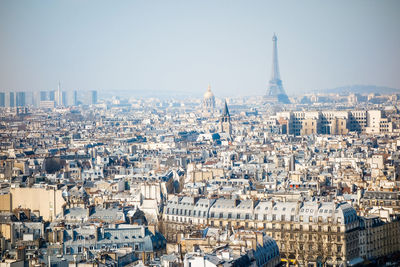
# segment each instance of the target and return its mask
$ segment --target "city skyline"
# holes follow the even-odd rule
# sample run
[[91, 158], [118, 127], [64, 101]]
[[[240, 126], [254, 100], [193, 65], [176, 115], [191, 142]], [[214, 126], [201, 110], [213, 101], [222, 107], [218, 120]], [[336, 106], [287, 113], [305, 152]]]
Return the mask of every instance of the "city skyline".
[[0, 47], [0, 90], [47, 90], [55, 88], [60, 80], [66, 90], [109, 90], [179, 92], [188, 92], [200, 96], [210, 82], [216, 96], [243, 95], [264, 95], [268, 86], [272, 59], [270, 38], [275, 31], [280, 41], [279, 52], [282, 79], [288, 95], [312, 90], [359, 84], [384, 86], [400, 88], [400, 78], [394, 73], [400, 66], [400, 55], [397, 50], [400, 43], [398, 11], [400, 4], [394, 1], [361, 1], [326, 3], [311, 1], [300, 3], [290, 1], [281, 3], [259, 1], [248, 4], [243, 1], [197, 2], [184, 2], [174, 1], [150, 3], [121, 1], [117, 4], [104, 2], [59, 1], [55, 3], [44, 1], [38, 3], [3, 1], [0, 5], [0, 31], [5, 38]]
[[227, 0], [211, 1], [63, 0], [17, 1], [3, 0], [0, 6], [0, 267], [45, 266], [230, 267], [323, 267], [400, 266], [400, 88], [400, 77], [396, 72], [400, 67], [400, 2], [371, 0], [337, 1], [260, 1]]

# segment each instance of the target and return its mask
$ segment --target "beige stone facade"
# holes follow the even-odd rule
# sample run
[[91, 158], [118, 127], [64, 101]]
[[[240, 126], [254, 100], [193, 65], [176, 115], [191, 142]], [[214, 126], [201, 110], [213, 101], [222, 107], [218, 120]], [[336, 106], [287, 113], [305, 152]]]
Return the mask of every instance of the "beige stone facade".
[[12, 201], [12, 209], [19, 208], [29, 209], [33, 212], [38, 211], [40, 216], [42, 216], [45, 221], [50, 221], [54, 220], [57, 214], [61, 213], [66, 202], [62, 196], [62, 191], [57, 189], [49, 188], [11, 188], [10, 190]]
[[[163, 216], [164, 220], [163, 224], [164, 232], [168, 241], [174, 243], [180, 243], [184, 234], [208, 227], [230, 230], [241, 229], [264, 232], [273, 238], [277, 243], [283, 260], [290, 263], [303, 265], [316, 266], [320, 263], [335, 266], [339, 266], [359, 256], [359, 242], [358, 238], [359, 220], [355, 210], [347, 203], [338, 203], [330, 202], [320, 203], [315, 201], [311, 202], [285, 202], [219, 199], [212, 201], [187, 197], [180, 198], [176, 197], [171, 199]], [[208, 212], [204, 213], [209, 208]]]
[[288, 127], [287, 133], [297, 136], [303, 135], [322, 134], [345, 135], [352, 131], [355, 132], [364, 132], [372, 134], [385, 133], [389, 133], [393, 132], [393, 124], [384, 114], [381, 110], [359, 110], [355, 111], [307, 111], [285, 112], [280, 112], [275, 116], [281, 121], [288, 121], [284, 124]]

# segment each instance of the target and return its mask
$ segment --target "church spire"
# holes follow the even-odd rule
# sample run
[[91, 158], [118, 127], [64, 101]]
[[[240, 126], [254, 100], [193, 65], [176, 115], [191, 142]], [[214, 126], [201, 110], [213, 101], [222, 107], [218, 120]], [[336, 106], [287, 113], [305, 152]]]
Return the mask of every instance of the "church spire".
[[229, 111], [226, 100], [225, 99], [224, 106], [224, 107], [222, 115], [222, 116], [226, 117], [224, 116], [230, 116]]
[[225, 101], [224, 106], [221, 118], [220, 119], [220, 126], [221, 132], [229, 134], [229, 137], [232, 133], [232, 126], [230, 120], [230, 116], [229, 111], [226, 100]]

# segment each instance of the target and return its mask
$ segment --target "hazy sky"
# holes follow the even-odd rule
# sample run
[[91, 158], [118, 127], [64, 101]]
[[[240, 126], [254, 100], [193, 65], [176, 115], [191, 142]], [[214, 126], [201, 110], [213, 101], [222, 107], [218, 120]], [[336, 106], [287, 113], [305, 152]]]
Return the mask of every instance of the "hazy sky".
[[281, 78], [288, 95], [312, 89], [327, 88], [356, 84], [371, 84], [400, 88], [400, 1], [377, 0], [373, 1], [257, 1], [253, 0], [171, 1], [167, 0], [117, 1], [82, 0], [54, 1], [33, 1], [1, 0], [0, 5], [0, 90], [42, 90], [55, 88], [60, 80], [64, 90], [74, 89], [167, 90], [191, 92], [197, 95], [202, 94], [210, 83], [215, 96], [260, 95], [265, 93], [270, 76], [272, 52], [272, 36], [275, 31], [278, 38], [278, 50]]

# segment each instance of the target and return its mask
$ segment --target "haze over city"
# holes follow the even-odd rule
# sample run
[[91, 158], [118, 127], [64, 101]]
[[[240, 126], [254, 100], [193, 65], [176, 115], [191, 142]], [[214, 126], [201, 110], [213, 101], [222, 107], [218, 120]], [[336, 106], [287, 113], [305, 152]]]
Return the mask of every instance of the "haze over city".
[[290, 95], [312, 90], [359, 84], [384, 86], [400, 88], [400, 76], [396, 74], [400, 66], [400, 30], [399, 1], [196, 1], [0, 1], [0, 90], [54, 90], [60, 80], [64, 90], [116, 90], [182, 92], [199, 97], [210, 82], [216, 96], [255, 95], [264, 95], [270, 78], [272, 57], [272, 34], [277, 33], [280, 71], [285, 90]]
[[384, 267], [400, 266], [400, 88], [400, 15], [400, 1], [226, 1], [148, 1], [63, 0], [9, 1], [0, 1], [0, 267], [105, 267]]

